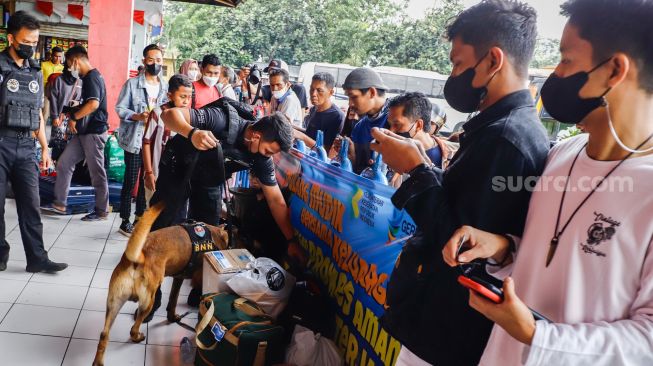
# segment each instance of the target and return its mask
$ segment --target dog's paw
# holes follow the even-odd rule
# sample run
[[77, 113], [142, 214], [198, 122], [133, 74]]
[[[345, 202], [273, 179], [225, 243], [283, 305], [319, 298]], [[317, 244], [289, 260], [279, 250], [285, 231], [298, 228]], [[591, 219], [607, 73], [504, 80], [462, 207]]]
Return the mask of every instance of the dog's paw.
[[176, 323], [180, 321], [181, 321], [182, 317], [180, 315], [176, 314], [168, 314], [167, 316], [167, 320], [171, 323]]
[[139, 332], [140, 333], [135, 334], [131, 334], [131, 341], [135, 343], [139, 343], [143, 341], [145, 339], [145, 335], [144, 334]]

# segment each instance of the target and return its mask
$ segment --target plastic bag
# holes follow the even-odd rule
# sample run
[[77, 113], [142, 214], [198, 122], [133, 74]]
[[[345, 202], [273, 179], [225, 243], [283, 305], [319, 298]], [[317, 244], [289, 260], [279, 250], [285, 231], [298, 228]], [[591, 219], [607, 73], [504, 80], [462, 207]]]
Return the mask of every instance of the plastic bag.
[[326, 366], [340, 366], [344, 364], [342, 357], [340, 355], [334, 342], [315, 333], [309, 329], [296, 324], [293, 334], [292, 339], [286, 355], [286, 362], [298, 366], [311, 366], [315, 365]]
[[246, 270], [235, 275], [228, 280], [227, 284], [234, 292], [240, 296], [256, 303], [269, 315], [275, 318], [282, 312], [286, 305], [295, 283], [295, 278], [272, 259], [262, 257], [248, 263]]
[[107, 177], [110, 180], [122, 183], [124, 179], [125, 168], [124, 155], [124, 150], [119, 145], [115, 135], [110, 135], [107, 140], [105, 148], [105, 161]]

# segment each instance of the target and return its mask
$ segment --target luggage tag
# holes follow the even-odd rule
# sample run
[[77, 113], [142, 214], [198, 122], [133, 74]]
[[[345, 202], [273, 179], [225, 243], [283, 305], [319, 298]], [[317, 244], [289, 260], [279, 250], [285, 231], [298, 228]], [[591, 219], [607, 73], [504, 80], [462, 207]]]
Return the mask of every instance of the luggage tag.
[[211, 253], [217, 261], [226, 269], [229, 269], [233, 267], [229, 260], [225, 257], [223, 253], [218, 251], [215, 251]]
[[219, 342], [224, 338], [225, 332], [220, 322], [216, 321], [216, 322], [211, 329], [211, 331], [213, 334], [216, 341]]

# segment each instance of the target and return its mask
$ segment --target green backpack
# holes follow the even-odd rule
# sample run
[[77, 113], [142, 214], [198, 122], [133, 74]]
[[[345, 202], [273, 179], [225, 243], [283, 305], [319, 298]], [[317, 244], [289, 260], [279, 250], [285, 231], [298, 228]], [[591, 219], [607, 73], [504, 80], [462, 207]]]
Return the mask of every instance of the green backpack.
[[284, 329], [278, 325], [274, 325], [271, 317], [265, 314], [257, 304], [233, 294], [221, 293], [204, 295], [199, 308], [199, 320], [196, 330], [196, 339], [197, 351], [195, 359], [195, 365], [236, 366], [259, 366], [270, 365], [282, 362], [285, 353], [284, 342]]
[[124, 179], [125, 168], [124, 155], [124, 150], [119, 146], [117, 138], [115, 134], [108, 137], [105, 147], [105, 161], [107, 177], [110, 180], [122, 183]]

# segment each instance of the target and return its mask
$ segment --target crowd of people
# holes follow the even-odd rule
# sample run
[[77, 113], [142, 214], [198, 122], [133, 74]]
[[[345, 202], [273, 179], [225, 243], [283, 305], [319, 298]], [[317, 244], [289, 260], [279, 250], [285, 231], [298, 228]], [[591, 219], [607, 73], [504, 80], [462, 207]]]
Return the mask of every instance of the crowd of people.
[[[447, 116], [422, 93], [409, 92], [390, 98], [382, 77], [371, 68], [356, 68], [342, 84], [350, 108], [343, 110], [334, 103], [336, 80], [330, 73], [315, 73], [308, 89], [292, 81], [287, 63], [274, 58], [263, 71], [251, 64], [235, 70], [223, 64], [217, 54], [207, 54], [199, 61], [188, 59], [168, 81], [161, 76], [164, 50], [153, 44], [143, 50], [143, 71], [125, 82], [114, 110], [120, 118], [118, 141], [124, 152], [126, 169], [121, 195], [120, 232], [128, 236], [149, 204], [167, 203], [153, 230], [191, 219], [214, 225], [220, 224], [225, 186], [234, 172], [250, 169], [286, 241], [282, 251], [299, 266], [306, 260], [293, 236], [288, 207], [277, 182], [271, 155], [289, 150], [296, 139], [312, 149], [321, 130], [325, 149], [334, 157], [347, 139], [354, 173], [361, 173], [379, 152], [393, 174], [390, 184], [398, 188], [391, 201], [399, 209], [407, 210], [418, 229], [405, 244], [388, 283], [383, 326], [403, 345], [396, 365], [473, 365], [652, 364], [653, 276], [650, 173], [653, 166], [653, 56], [651, 49], [653, 2], [649, 0], [567, 0], [561, 10], [569, 19], [561, 38], [561, 61], [540, 92], [545, 109], [558, 121], [582, 125], [584, 133], [552, 148], [526, 85], [537, 36], [537, 14], [528, 4], [506, 0], [486, 0], [461, 12], [445, 31], [451, 45], [452, 71], [443, 91], [448, 105], [461, 112], [473, 113], [462, 133], [446, 138], [438, 133]], [[38, 98], [14, 92], [12, 98], [31, 98], [31, 110], [43, 109], [52, 122], [51, 144], [56, 165], [55, 201], [45, 209], [64, 215], [73, 167], [85, 158], [96, 194], [95, 210], [81, 219], [90, 222], [108, 218], [108, 193], [103, 151], [108, 131], [106, 93], [101, 74], [92, 67], [85, 48], [53, 49], [51, 60], [38, 67], [30, 58], [38, 38], [38, 21], [19, 11], [8, 22], [9, 49], [0, 55], [3, 87], [12, 90], [4, 73], [13, 72], [21, 83], [45, 85], [46, 106]], [[46, 152], [44, 119], [13, 122], [10, 109], [2, 118], [0, 153], [0, 190], [8, 179], [14, 182], [21, 234], [27, 255], [28, 271], [60, 271], [67, 265], [51, 262], [43, 248], [36, 175], [25, 167], [33, 156], [33, 132]], [[503, 291], [500, 304], [458, 283], [461, 271]], [[496, 178], [535, 178], [536, 186], [502, 187]], [[632, 183], [628, 192], [605, 189], [611, 179], [628, 177]], [[6, 268], [9, 244], [0, 241], [0, 270]], [[564, 188], [551, 188], [547, 180], [565, 176]], [[197, 306], [202, 290], [193, 288], [188, 302]], [[582, 180], [600, 177], [590, 189], [582, 189]], [[43, 153], [42, 169], [51, 163], [48, 153]], [[549, 318], [536, 320], [531, 308]], [[149, 318], [160, 304], [160, 290]]]

